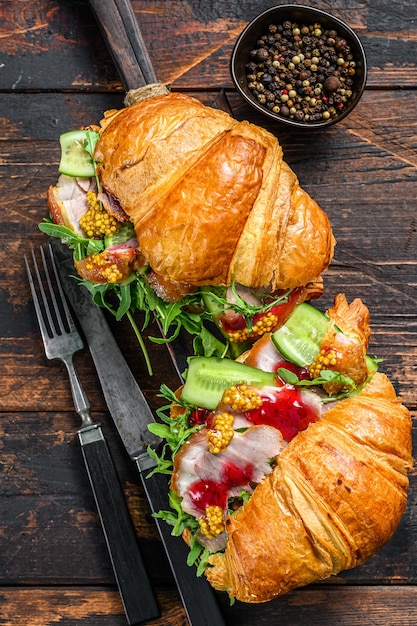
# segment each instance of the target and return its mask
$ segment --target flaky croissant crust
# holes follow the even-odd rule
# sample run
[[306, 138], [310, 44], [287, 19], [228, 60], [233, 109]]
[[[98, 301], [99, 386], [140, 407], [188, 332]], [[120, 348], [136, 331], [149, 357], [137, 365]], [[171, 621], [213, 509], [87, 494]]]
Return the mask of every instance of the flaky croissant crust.
[[315, 279], [328, 267], [333, 254], [334, 240], [328, 218], [313, 199], [300, 187], [296, 176], [283, 160], [281, 147], [274, 136], [261, 128], [246, 122], [238, 122], [224, 112], [208, 107], [188, 96], [173, 93], [146, 100], [119, 111], [109, 113], [102, 122], [101, 136], [94, 157], [99, 163], [99, 173], [104, 189], [117, 198], [135, 226], [140, 249], [154, 271], [166, 280], [176, 283], [198, 285], [229, 285], [233, 281], [250, 287], [271, 289], [302, 286]]
[[298, 587], [323, 579], [360, 564], [377, 552], [392, 536], [405, 510], [408, 484], [407, 471], [412, 468], [410, 414], [397, 396], [387, 376], [378, 372], [358, 396], [345, 399], [328, 410], [320, 420], [298, 435], [279, 456], [274, 470], [256, 489], [250, 500], [230, 521], [228, 528], [229, 537], [225, 552], [212, 555], [205, 573], [214, 588], [225, 591], [243, 602], [264, 602]]

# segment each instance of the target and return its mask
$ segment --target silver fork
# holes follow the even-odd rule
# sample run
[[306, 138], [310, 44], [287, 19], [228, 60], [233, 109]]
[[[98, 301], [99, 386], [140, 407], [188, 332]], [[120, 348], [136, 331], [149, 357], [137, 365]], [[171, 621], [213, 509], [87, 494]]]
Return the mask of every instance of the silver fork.
[[[73, 364], [73, 355], [84, 348], [83, 341], [75, 326], [61, 287], [56, 275], [55, 260], [49, 247], [50, 260], [54, 278], [56, 283], [56, 289], [54, 289], [44, 249], [40, 247], [41, 266], [45, 277], [41, 278], [41, 272], [33, 249], [31, 253], [34, 272], [31, 271], [27, 255], [24, 256], [32, 296], [47, 359], [59, 359], [64, 362], [68, 371], [75, 409], [77, 413], [81, 418], [81, 431], [94, 425], [90, 415], [90, 405]], [[47, 292], [44, 286], [44, 280], [46, 282]], [[57, 298], [58, 293], [59, 303]]]
[[66, 366], [69, 376], [75, 409], [81, 420], [81, 426], [78, 431], [82, 452], [104, 533], [115, 576], [124, 607], [127, 620], [130, 625], [157, 618], [160, 614], [143, 562], [132, 523], [112, 459], [100, 425], [93, 422], [90, 413], [90, 404], [82, 386], [73, 363], [73, 355], [84, 348], [83, 341], [75, 325], [68, 307], [58, 276], [55, 259], [50, 245], [46, 254], [41, 246], [39, 264], [35, 252], [31, 250], [31, 259], [24, 255], [25, 263], [37, 318], [47, 359], [60, 359]]

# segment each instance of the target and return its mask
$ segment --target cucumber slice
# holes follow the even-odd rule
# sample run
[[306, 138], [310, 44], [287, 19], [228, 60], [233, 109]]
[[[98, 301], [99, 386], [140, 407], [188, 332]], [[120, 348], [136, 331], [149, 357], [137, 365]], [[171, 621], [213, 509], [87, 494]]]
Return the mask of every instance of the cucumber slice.
[[186, 380], [181, 394], [183, 399], [188, 403], [211, 410], [215, 409], [220, 401], [225, 390], [235, 384], [248, 384], [260, 387], [275, 385], [275, 373], [263, 371], [232, 360], [214, 357], [192, 357], [189, 361], [189, 366], [186, 373]]
[[124, 243], [129, 240], [136, 237], [136, 233], [132, 222], [124, 222], [118, 229], [114, 235], [104, 237], [104, 243], [105, 249], [119, 244]]
[[302, 303], [296, 307], [284, 326], [273, 333], [272, 338], [273, 343], [287, 360], [301, 367], [311, 364], [319, 351], [321, 342], [329, 327], [330, 321], [327, 316], [308, 303]]
[[60, 136], [61, 154], [61, 158], [59, 166], [59, 173], [74, 177], [84, 177], [86, 178], [94, 176], [95, 172], [91, 156], [84, 148], [84, 144], [87, 138], [87, 132], [84, 130], [68, 131]]
[[200, 288], [200, 292], [205, 306], [208, 312], [212, 314], [215, 319], [224, 312], [224, 307], [218, 300], [213, 297], [213, 293], [217, 295], [222, 298], [226, 298], [226, 288], [219, 286], [204, 286]]

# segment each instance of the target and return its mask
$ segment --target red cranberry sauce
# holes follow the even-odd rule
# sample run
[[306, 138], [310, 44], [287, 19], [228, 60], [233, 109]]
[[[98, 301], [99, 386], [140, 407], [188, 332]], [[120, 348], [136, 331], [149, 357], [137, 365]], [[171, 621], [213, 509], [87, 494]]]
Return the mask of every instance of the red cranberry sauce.
[[200, 407], [195, 408], [190, 414], [188, 418], [188, 423], [190, 427], [201, 425], [205, 424], [210, 413], [208, 409]]
[[189, 496], [194, 506], [200, 511], [204, 512], [207, 506], [218, 506], [222, 509], [226, 509], [228, 495], [225, 486], [217, 482], [210, 480], [198, 480], [191, 485], [189, 491]]
[[311, 422], [316, 422], [319, 416], [314, 411], [310, 405], [303, 401], [302, 393], [295, 387], [288, 385], [275, 392], [272, 390], [269, 394], [261, 393], [263, 401], [262, 407], [246, 412], [246, 416], [248, 420], [255, 424], [264, 424], [272, 426], [281, 431], [283, 438], [288, 442], [292, 440], [298, 433], [306, 429]]
[[243, 467], [239, 467], [230, 461], [226, 461], [223, 467], [219, 482], [211, 480], [199, 480], [194, 482], [190, 487], [189, 496], [194, 506], [204, 512], [207, 506], [218, 506], [224, 510], [227, 508], [227, 503], [231, 490], [239, 485], [243, 487], [249, 483], [253, 474], [253, 466], [249, 463]]

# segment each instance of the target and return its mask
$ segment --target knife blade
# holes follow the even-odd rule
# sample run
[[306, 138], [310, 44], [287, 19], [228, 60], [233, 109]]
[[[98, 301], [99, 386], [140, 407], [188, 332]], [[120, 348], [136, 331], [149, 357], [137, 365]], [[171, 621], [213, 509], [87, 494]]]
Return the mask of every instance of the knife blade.
[[148, 446], [156, 448], [162, 441], [148, 430], [147, 424], [155, 420], [146, 400], [125, 360], [111, 331], [101, 309], [93, 303], [90, 293], [72, 277], [76, 272], [74, 267], [72, 253], [56, 239], [51, 239], [50, 243], [58, 263], [58, 271], [63, 288], [80, 324], [89, 347], [110, 413], [125, 447], [130, 457], [145, 465], [154, 466], [154, 461], [150, 459], [147, 450]]
[[[58, 271], [64, 291], [80, 324], [90, 350], [102, 388], [107, 405], [126, 450], [137, 466], [144, 490], [153, 513], [169, 509], [169, 486], [167, 476], [158, 473], [145, 477], [156, 464], [148, 452], [148, 446], [155, 449], [161, 440], [148, 430], [148, 424], [156, 420], [140, 388], [124, 358], [101, 309], [95, 305], [88, 290], [73, 277], [75, 273], [71, 251], [60, 243], [56, 238], [50, 241], [57, 261]], [[173, 536], [167, 522], [156, 517], [155, 521], [189, 622], [193, 626], [223, 626], [224, 622], [213, 591], [205, 577], [197, 577], [195, 568], [187, 565], [189, 549], [181, 537]]]

